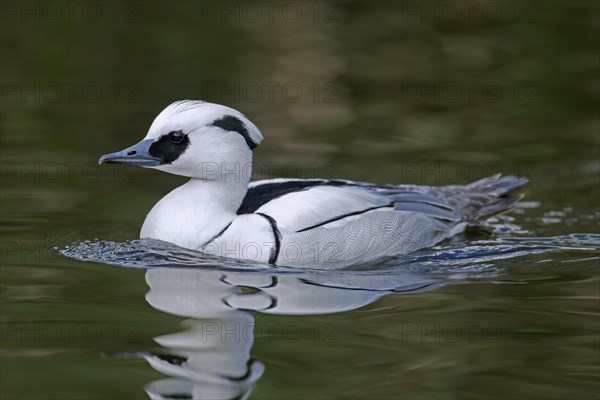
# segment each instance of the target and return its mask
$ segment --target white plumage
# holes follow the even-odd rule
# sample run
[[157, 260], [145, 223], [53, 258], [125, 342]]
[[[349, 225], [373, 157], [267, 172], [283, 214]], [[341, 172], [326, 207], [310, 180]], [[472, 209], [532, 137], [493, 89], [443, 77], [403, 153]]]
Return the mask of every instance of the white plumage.
[[446, 238], [462, 231], [467, 224], [508, 210], [522, 197], [511, 193], [526, 183], [526, 179], [497, 175], [463, 186], [434, 187], [411, 185], [380, 185], [342, 180], [325, 180], [277, 179], [250, 183], [248, 169], [252, 161], [252, 151], [263, 139], [257, 127], [238, 111], [224, 106], [198, 101], [183, 101], [169, 105], [154, 121], [147, 136], [139, 143], [123, 151], [102, 156], [100, 162], [138, 165], [190, 177], [190, 181], [168, 194], [155, 205], [144, 222], [140, 236], [166, 241], [184, 247], [217, 255], [281, 265], [300, 266], [318, 265], [335, 267], [367, 261], [386, 256], [404, 254], [433, 245]]

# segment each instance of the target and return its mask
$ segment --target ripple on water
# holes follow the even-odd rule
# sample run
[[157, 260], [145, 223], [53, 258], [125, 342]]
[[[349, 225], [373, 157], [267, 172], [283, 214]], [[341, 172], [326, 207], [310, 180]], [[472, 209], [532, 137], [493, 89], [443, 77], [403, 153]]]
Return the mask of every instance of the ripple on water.
[[[354, 265], [341, 269], [347, 273], [358, 274], [386, 274], [387, 276], [402, 272], [410, 271], [423, 274], [453, 274], [449, 279], [463, 278], [465, 273], [470, 278], [496, 275], [500, 273], [515, 261], [542, 254], [570, 253], [575, 252], [583, 258], [598, 257], [600, 245], [600, 235], [583, 233], [549, 237], [499, 237], [493, 240], [481, 240], [471, 241], [461, 240], [445, 242], [440, 245], [405, 255], [389, 257], [367, 265]], [[63, 248], [56, 248], [61, 255], [82, 261], [102, 263], [132, 268], [179, 267], [194, 267], [214, 269], [240, 269], [248, 271], [260, 271], [294, 273], [311, 271], [325, 273], [317, 264], [306, 268], [290, 268], [283, 266], [272, 266], [253, 262], [222, 258], [183, 248], [162, 241], [145, 239], [121, 242], [105, 241], [101, 240], [76, 242]]]

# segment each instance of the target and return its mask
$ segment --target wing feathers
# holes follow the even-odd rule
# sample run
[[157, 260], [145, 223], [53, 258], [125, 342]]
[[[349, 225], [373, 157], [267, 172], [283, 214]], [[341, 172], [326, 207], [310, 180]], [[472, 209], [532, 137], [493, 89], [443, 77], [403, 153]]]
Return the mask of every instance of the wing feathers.
[[473, 221], [480, 220], [509, 210], [522, 196], [511, 193], [526, 183], [525, 179], [499, 175], [483, 179], [464, 186], [446, 186], [440, 187], [409, 185], [386, 185], [380, 186], [367, 183], [341, 180], [308, 179], [282, 179], [252, 182], [237, 214], [261, 213], [272, 217], [281, 229], [293, 232], [305, 232], [335, 222], [353, 221], [367, 212], [393, 206], [395, 210], [420, 214], [446, 224], [449, 231], [456, 226]]

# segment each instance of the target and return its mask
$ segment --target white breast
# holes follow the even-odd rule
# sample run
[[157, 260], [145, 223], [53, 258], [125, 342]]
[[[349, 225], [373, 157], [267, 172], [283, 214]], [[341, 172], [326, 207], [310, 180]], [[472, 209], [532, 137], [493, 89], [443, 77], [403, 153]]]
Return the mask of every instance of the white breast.
[[231, 222], [236, 216], [235, 212], [231, 211], [232, 207], [223, 207], [223, 201], [218, 201], [214, 191], [205, 190], [204, 187], [209, 187], [209, 183], [190, 180], [188, 183], [175, 189], [160, 200], [152, 209], [145, 220], [140, 233], [140, 237], [156, 239], [172, 243], [190, 249], [198, 249], [213, 238]]
[[266, 218], [257, 214], [245, 214], [237, 217], [223, 233], [202, 248], [204, 253], [240, 260], [246, 260], [263, 263], [271, 262], [273, 257], [277, 255], [278, 250], [278, 246], [272, 226]]

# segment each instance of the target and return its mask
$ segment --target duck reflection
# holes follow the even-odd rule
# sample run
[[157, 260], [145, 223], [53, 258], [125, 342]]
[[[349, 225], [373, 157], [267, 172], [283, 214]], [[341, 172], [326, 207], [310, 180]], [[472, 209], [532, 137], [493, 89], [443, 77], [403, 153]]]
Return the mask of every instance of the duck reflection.
[[316, 273], [276, 273], [237, 271], [224, 271], [190, 268], [154, 268], [146, 271], [146, 281], [150, 288], [145, 298], [151, 306], [167, 313], [190, 318], [181, 323], [185, 330], [154, 338], [162, 349], [143, 355], [153, 368], [172, 378], [153, 381], [144, 388], [151, 399], [223, 399], [248, 398], [254, 385], [264, 372], [265, 366], [251, 356], [255, 324], [251, 311], [273, 314], [298, 315], [325, 314], [352, 310], [371, 303], [385, 295], [397, 292], [414, 292], [440, 285], [443, 281], [420, 274], [394, 272], [393, 274], [357, 272]]

